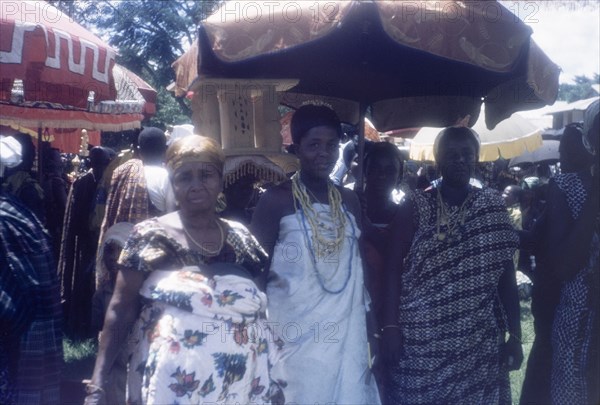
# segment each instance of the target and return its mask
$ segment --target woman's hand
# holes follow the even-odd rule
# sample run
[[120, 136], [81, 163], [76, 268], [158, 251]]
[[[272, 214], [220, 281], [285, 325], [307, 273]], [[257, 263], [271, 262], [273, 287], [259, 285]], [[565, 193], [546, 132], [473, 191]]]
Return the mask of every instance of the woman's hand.
[[502, 359], [503, 363], [508, 370], [512, 371], [520, 369], [522, 363], [524, 358], [522, 346], [521, 341], [517, 338], [511, 335], [503, 347], [502, 354]]
[[87, 394], [85, 398], [84, 405], [107, 405], [105, 393], [104, 389], [96, 385], [92, 384], [88, 384], [86, 387], [86, 392]]

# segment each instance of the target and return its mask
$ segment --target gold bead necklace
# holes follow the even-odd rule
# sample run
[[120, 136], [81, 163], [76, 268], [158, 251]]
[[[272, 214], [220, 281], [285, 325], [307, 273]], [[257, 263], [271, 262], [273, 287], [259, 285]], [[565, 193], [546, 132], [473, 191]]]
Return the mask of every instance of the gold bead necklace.
[[220, 234], [220, 240], [218, 246], [216, 250], [209, 250], [205, 247], [206, 243], [202, 244], [193, 238], [186, 228], [182, 220], [182, 226], [183, 230], [186, 235], [199, 249], [203, 255], [208, 256], [217, 256], [222, 249], [225, 241], [225, 236], [223, 228], [219, 221], [220, 220], [215, 220], [215, 224], [216, 224], [219, 230]]
[[[466, 205], [472, 194], [470, 191], [462, 204], [455, 210], [451, 211], [441, 197], [440, 187], [436, 188], [437, 194], [437, 201], [436, 236], [439, 241], [444, 241], [448, 243], [461, 240], [462, 238], [460, 227], [465, 223], [467, 211], [466, 209]], [[445, 233], [441, 230], [442, 226], [446, 227]]]
[[[299, 172], [292, 176], [292, 188], [295, 210], [298, 211], [298, 204], [299, 204], [310, 227], [312, 232], [312, 244], [315, 250], [315, 255], [320, 258], [331, 257], [331, 255], [339, 251], [345, 236], [346, 219], [342, 209], [343, 204], [341, 194], [337, 188], [329, 181], [327, 182], [328, 190], [328, 202], [332, 225], [328, 226], [325, 221], [319, 220], [319, 214], [312, 204], [308, 193], [309, 191], [299, 178]], [[325, 236], [323, 231], [328, 231], [335, 234], [334, 239], [329, 239]], [[320, 202], [314, 195], [315, 201]]]

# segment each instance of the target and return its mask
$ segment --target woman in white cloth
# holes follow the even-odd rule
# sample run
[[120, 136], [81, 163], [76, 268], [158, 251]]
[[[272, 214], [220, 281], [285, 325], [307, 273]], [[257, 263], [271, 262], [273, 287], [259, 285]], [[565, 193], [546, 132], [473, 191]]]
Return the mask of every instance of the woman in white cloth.
[[335, 186], [328, 177], [338, 157], [338, 147], [341, 135], [340, 121], [334, 111], [325, 106], [305, 105], [296, 111], [291, 121], [291, 130], [295, 151], [300, 161], [301, 170], [288, 181], [268, 190], [260, 199], [253, 216], [251, 230], [268, 252], [271, 262], [267, 285], [269, 325], [283, 345], [279, 361], [272, 368], [272, 378], [283, 383], [286, 400], [290, 403], [313, 404], [337, 403], [344, 404], [376, 404], [380, 402], [375, 382], [369, 367], [369, 352], [367, 342], [363, 269], [359, 246], [361, 209], [357, 196], [350, 190]]
[[253, 281], [265, 269], [266, 254], [242, 224], [217, 218], [215, 207], [221, 189], [224, 157], [219, 145], [210, 138], [192, 135], [173, 142], [167, 151], [167, 163], [174, 193], [180, 209], [164, 216], [143, 221], [135, 226], [119, 258], [116, 285], [106, 315], [93, 376], [87, 390], [86, 405], [105, 403], [110, 371], [130, 329], [131, 330], [132, 356], [129, 364], [128, 404], [283, 403], [283, 398], [277, 384], [270, 380], [269, 365], [275, 361], [270, 346], [273, 340], [265, 322], [266, 296]]

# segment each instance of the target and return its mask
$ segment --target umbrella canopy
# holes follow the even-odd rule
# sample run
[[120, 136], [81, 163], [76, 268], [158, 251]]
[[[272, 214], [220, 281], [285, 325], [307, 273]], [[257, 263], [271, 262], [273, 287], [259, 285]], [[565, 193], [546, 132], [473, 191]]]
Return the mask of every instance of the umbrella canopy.
[[[479, 119], [472, 128], [480, 137], [481, 144], [479, 161], [494, 161], [500, 158], [508, 159], [520, 155], [526, 151], [533, 151], [542, 146], [542, 129], [538, 128], [520, 115], [516, 113], [509, 118], [502, 121], [492, 130], [487, 129], [483, 119]], [[411, 141], [410, 150], [410, 156], [411, 160], [434, 161], [433, 148], [435, 139], [443, 128], [424, 127], [420, 129]]]
[[99, 38], [75, 22], [68, 16], [45, 1], [8, 0], [0, 2], [0, 124], [15, 127], [42, 128], [85, 128], [91, 130], [117, 131], [140, 128], [141, 120], [155, 113], [156, 91], [135, 74], [121, 66], [115, 64], [115, 51]]
[[133, 104], [141, 104], [143, 107], [142, 111], [146, 117], [150, 117], [156, 113], [157, 91], [145, 81], [137, 75], [124, 67], [120, 65], [116, 64], [113, 70], [117, 91], [117, 100], [122, 103], [129, 102]]
[[533, 151], [527, 151], [520, 155], [511, 159], [509, 163], [509, 167], [519, 166], [525, 164], [531, 164], [543, 162], [556, 163], [560, 159], [559, 148], [560, 141], [547, 139], [543, 141], [543, 143], [541, 147]]
[[[198, 53], [198, 72], [201, 80], [208, 82], [214, 78], [296, 80], [297, 84], [284, 96], [283, 103], [295, 107], [316, 96], [325, 97], [344, 121], [356, 124], [369, 106], [373, 124], [380, 131], [409, 127], [453, 125], [459, 118], [471, 115], [473, 122], [477, 119], [482, 101], [486, 102], [485, 125], [491, 128], [516, 111], [536, 108], [553, 103], [557, 95], [559, 70], [531, 39], [531, 29], [498, 2], [466, 2], [452, 1], [442, 2], [356, 1], [303, 2], [224, 2], [220, 9], [200, 24], [197, 49], [190, 51]], [[190, 75], [179, 70], [177, 77], [189, 79]], [[189, 62], [189, 55], [181, 58], [181, 63]]]
[[96, 101], [115, 100], [116, 91], [112, 73], [116, 51], [95, 35], [75, 22], [68, 16], [45, 1], [27, 1], [9, 0], [1, 2], [0, 11], [0, 58], [1, 100], [9, 102], [14, 79], [20, 79], [24, 83], [24, 99], [64, 104], [85, 109], [87, 105], [88, 93], [94, 91]]

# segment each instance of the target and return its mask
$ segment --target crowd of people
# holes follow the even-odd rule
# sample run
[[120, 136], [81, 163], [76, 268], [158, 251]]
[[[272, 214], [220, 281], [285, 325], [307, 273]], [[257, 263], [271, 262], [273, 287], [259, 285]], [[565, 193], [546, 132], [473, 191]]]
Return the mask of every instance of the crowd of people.
[[479, 135], [465, 126], [448, 127], [440, 132], [434, 146], [436, 164], [417, 171], [392, 142], [367, 144], [363, 164], [364, 183], [354, 182], [352, 141], [340, 147], [344, 134], [336, 112], [324, 105], [306, 105], [295, 111], [290, 124], [293, 143], [289, 151], [299, 159], [300, 169], [280, 184], [258, 187], [259, 178], [246, 174], [224, 188], [225, 156], [219, 144], [207, 136], [189, 135], [170, 142], [159, 128], [143, 128], [132, 151], [120, 156], [102, 146], [90, 149], [88, 168], [69, 183], [62, 174], [58, 151], [48, 152], [41, 183], [31, 172], [36, 149], [28, 136], [2, 137], [0, 216], [0, 404], [58, 404], [63, 336], [100, 339], [95, 366], [86, 388], [85, 404], [247, 403], [434, 404], [511, 404], [510, 371], [522, 368], [523, 354], [517, 270], [531, 278], [535, 336], [522, 389], [521, 403], [598, 403], [600, 297], [598, 187], [599, 118], [597, 101], [587, 111], [582, 125], [570, 125], [561, 141], [559, 171], [548, 177], [530, 174], [518, 176], [479, 163]]

